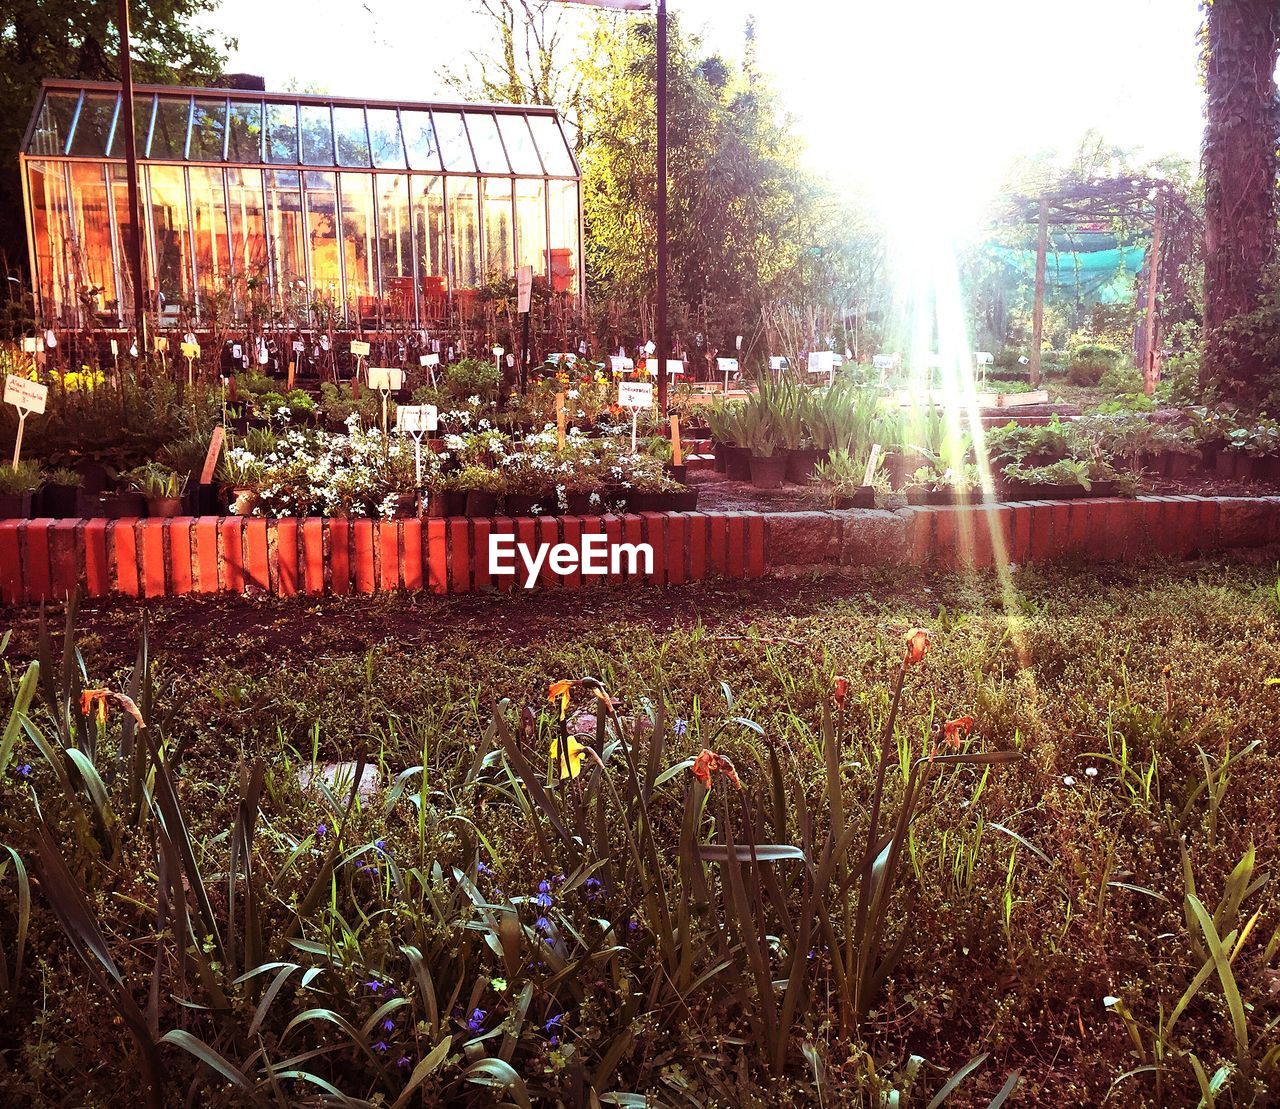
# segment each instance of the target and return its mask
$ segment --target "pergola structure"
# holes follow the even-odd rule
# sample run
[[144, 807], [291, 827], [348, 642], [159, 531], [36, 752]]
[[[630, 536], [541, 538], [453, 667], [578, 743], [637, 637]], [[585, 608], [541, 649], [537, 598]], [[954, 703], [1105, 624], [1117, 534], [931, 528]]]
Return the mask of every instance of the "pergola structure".
[[[553, 292], [576, 299], [581, 295], [582, 230], [578, 164], [555, 109], [537, 106], [389, 102], [229, 89], [136, 86], [132, 103], [138, 172], [144, 310], [161, 327], [243, 317], [254, 303], [303, 326], [318, 302], [339, 322], [355, 328], [396, 323], [426, 325], [466, 306], [489, 280], [512, 280], [517, 267], [528, 264]], [[136, 301], [128, 252], [132, 236], [121, 87], [110, 83], [46, 81], [20, 153], [32, 274], [42, 326], [132, 326]]]

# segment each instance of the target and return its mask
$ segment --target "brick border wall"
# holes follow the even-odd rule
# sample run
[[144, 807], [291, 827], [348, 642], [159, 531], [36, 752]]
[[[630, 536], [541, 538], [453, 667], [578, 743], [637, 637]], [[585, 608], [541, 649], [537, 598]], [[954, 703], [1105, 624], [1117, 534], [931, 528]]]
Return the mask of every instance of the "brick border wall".
[[[439, 595], [518, 588], [510, 578], [489, 578], [487, 537], [494, 532], [512, 533], [520, 543], [579, 543], [586, 533], [602, 533], [615, 541], [651, 543], [656, 554], [652, 573], [635, 575], [650, 585], [680, 584], [709, 578], [752, 579], [770, 573], [809, 572], [841, 566], [934, 564], [949, 569], [982, 569], [1001, 561], [1023, 563], [1067, 558], [1101, 561], [1157, 556], [1176, 557], [1280, 542], [1280, 497], [1212, 498], [1186, 496], [1084, 500], [882, 510], [780, 513], [649, 513], [584, 517], [371, 520], [214, 517], [160, 519], [0, 520], [0, 601], [9, 605], [61, 599], [77, 586], [91, 598], [117, 594], [143, 598], [224, 592], [319, 596], [426, 590]], [[617, 577], [558, 576], [544, 569], [539, 587], [573, 589], [620, 581]]]

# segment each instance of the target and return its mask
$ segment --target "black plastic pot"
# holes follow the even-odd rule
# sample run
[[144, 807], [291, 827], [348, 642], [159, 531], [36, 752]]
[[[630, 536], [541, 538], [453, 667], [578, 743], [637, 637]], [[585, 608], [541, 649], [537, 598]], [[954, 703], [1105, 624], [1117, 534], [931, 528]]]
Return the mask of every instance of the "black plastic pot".
[[713, 451], [714, 461], [713, 466], [714, 472], [725, 473], [727, 466], [727, 460], [730, 449], [729, 445], [717, 441], [713, 443]]
[[1214, 460], [1214, 469], [1216, 476], [1226, 479], [1234, 479], [1237, 475], [1237, 462], [1244, 457], [1237, 453], [1229, 450], [1220, 450]]
[[786, 475], [787, 467], [787, 456], [785, 452], [778, 452], [769, 457], [749, 456], [750, 479], [753, 486], [757, 488], [768, 489], [780, 488]]
[[466, 514], [466, 507], [468, 494], [466, 492], [448, 491], [443, 494], [444, 508], [444, 516], [462, 516]]
[[838, 497], [834, 507], [838, 509], [871, 508], [875, 507], [875, 491], [873, 486], [860, 486], [853, 495]]
[[635, 492], [628, 501], [626, 510], [631, 513], [648, 512], [660, 512], [673, 511], [673, 498], [678, 494], [650, 492]]
[[50, 484], [45, 485], [38, 493], [38, 506], [36, 510], [39, 516], [49, 518], [75, 518], [83, 515], [80, 504], [81, 488], [77, 485]]
[[671, 506], [670, 511], [679, 512], [691, 512], [696, 511], [699, 494], [699, 490], [695, 488], [687, 488], [681, 491], [670, 494]]
[[949, 488], [938, 490], [930, 490], [926, 492], [926, 499], [924, 503], [931, 505], [968, 505], [981, 503], [983, 499], [983, 494], [981, 490], [971, 490], [961, 491]]
[[733, 445], [726, 445], [726, 462], [725, 473], [728, 480], [751, 481], [751, 452], [749, 448]]
[[[555, 497], [546, 495], [506, 494], [504, 514], [510, 517], [525, 517], [552, 514], [556, 511]], [[548, 503], [551, 507], [548, 514]]]
[[197, 483], [190, 484], [184, 497], [185, 511], [189, 514], [195, 516], [218, 515], [220, 510], [217, 485]]
[[469, 490], [466, 495], [464, 514], [469, 517], [490, 517], [496, 515], [498, 498], [495, 493], [477, 490]]
[[665, 464], [664, 469], [665, 473], [681, 484], [685, 484], [687, 479], [687, 464], [683, 464], [677, 465], [671, 464]]
[[19, 494], [0, 494], [0, 518], [11, 519], [26, 519], [31, 517], [32, 499], [32, 493], [23, 493]]
[[818, 448], [799, 448], [790, 450], [787, 455], [786, 480], [798, 484], [807, 484], [813, 476], [816, 465], [828, 452]]
[[587, 493], [570, 493], [566, 495], [567, 511], [569, 515], [581, 516], [593, 514], [595, 510], [591, 502], [591, 495]]
[[1119, 489], [1119, 483], [1114, 480], [1092, 480], [1089, 495], [1093, 497], [1114, 497], [1118, 495]]
[[89, 515], [115, 519], [141, 517], [146, 516], [146, 501], [142, 494], [129, 492], [102, 493], [93, 498], [86, 498], [86, 509]]

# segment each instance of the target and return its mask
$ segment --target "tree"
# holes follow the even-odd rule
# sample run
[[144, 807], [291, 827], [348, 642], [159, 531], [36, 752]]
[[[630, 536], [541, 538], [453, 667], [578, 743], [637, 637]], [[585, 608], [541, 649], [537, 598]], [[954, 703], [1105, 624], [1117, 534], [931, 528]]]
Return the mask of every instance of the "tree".
[[1275, 76], [1280, 45], [1280, 6], [1273, 0], [1206, 0], [1206, 40], [1205, 73], [1207, 123], [1203, 151], [1205, 185], [1204, 306], [1207, 347], [1201, 383], [1216, 384], [1227, 394], [1241, 400], [1257, 399], [1266, 367], [1248, 343], [1230, 342], [1229, 321], [1249, 314], [1261, 304], [1268, 268], [1277, 257], [1277, 144], [1280, 139], [1280, 113]]
[[[116, 23], [117, 5], [106, 0], [7, 0], [0, 11], [0, 250], [13, 268], [26, 259], [21, 182], [18, 169], [19, 146], [36, 101], [42, 80], [50, 77], [118, 81], [119, 38]], [[141, 83], [204, 83], [221, 72], [225, 51], [235, 45], [234, 39], [219, 40], [193, 23], [217, 7], [217, 0], [151, 0], [132, 5], [131, 28], [135, 80]]]

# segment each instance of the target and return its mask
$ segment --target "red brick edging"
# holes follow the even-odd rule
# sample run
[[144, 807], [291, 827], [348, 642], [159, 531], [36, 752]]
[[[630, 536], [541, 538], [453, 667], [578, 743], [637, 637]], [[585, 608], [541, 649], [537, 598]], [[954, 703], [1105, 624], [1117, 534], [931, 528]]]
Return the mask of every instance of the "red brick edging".
[[[158, 519], [0, 520], [0, 602], [14, 604], [63, 599], [77, 586], [90, 597], [118, 594], [143, 598], [220, 592], [318, 596], [425, 590], [438, 594], [520, 588], [524, 583], [489, 577], [488, 535], [507, 532], [527, 544], [565, 542], [577, 548], [585, 535], [603, 533], [613, 542], [651, 543], [655, 555], [652, 573], [635, 575], [649, 585], [679, 584], [710, 578], [744, 579], [834, 566], [935, 564], [957, 570], [1067, 558], [1101, 561], [1157, 556], [1176, 557], [1280, 542], [1280, 497], [1214, 498], [1183, 496], [981, 505], [970, 507], [916, 507], [896, 510], [775, 513], [648, 513], [594, 517], [364, 520], [214, 517]], [[619, 579], [555, 574], [543, 568], [539, 588], [576, 589]]]

